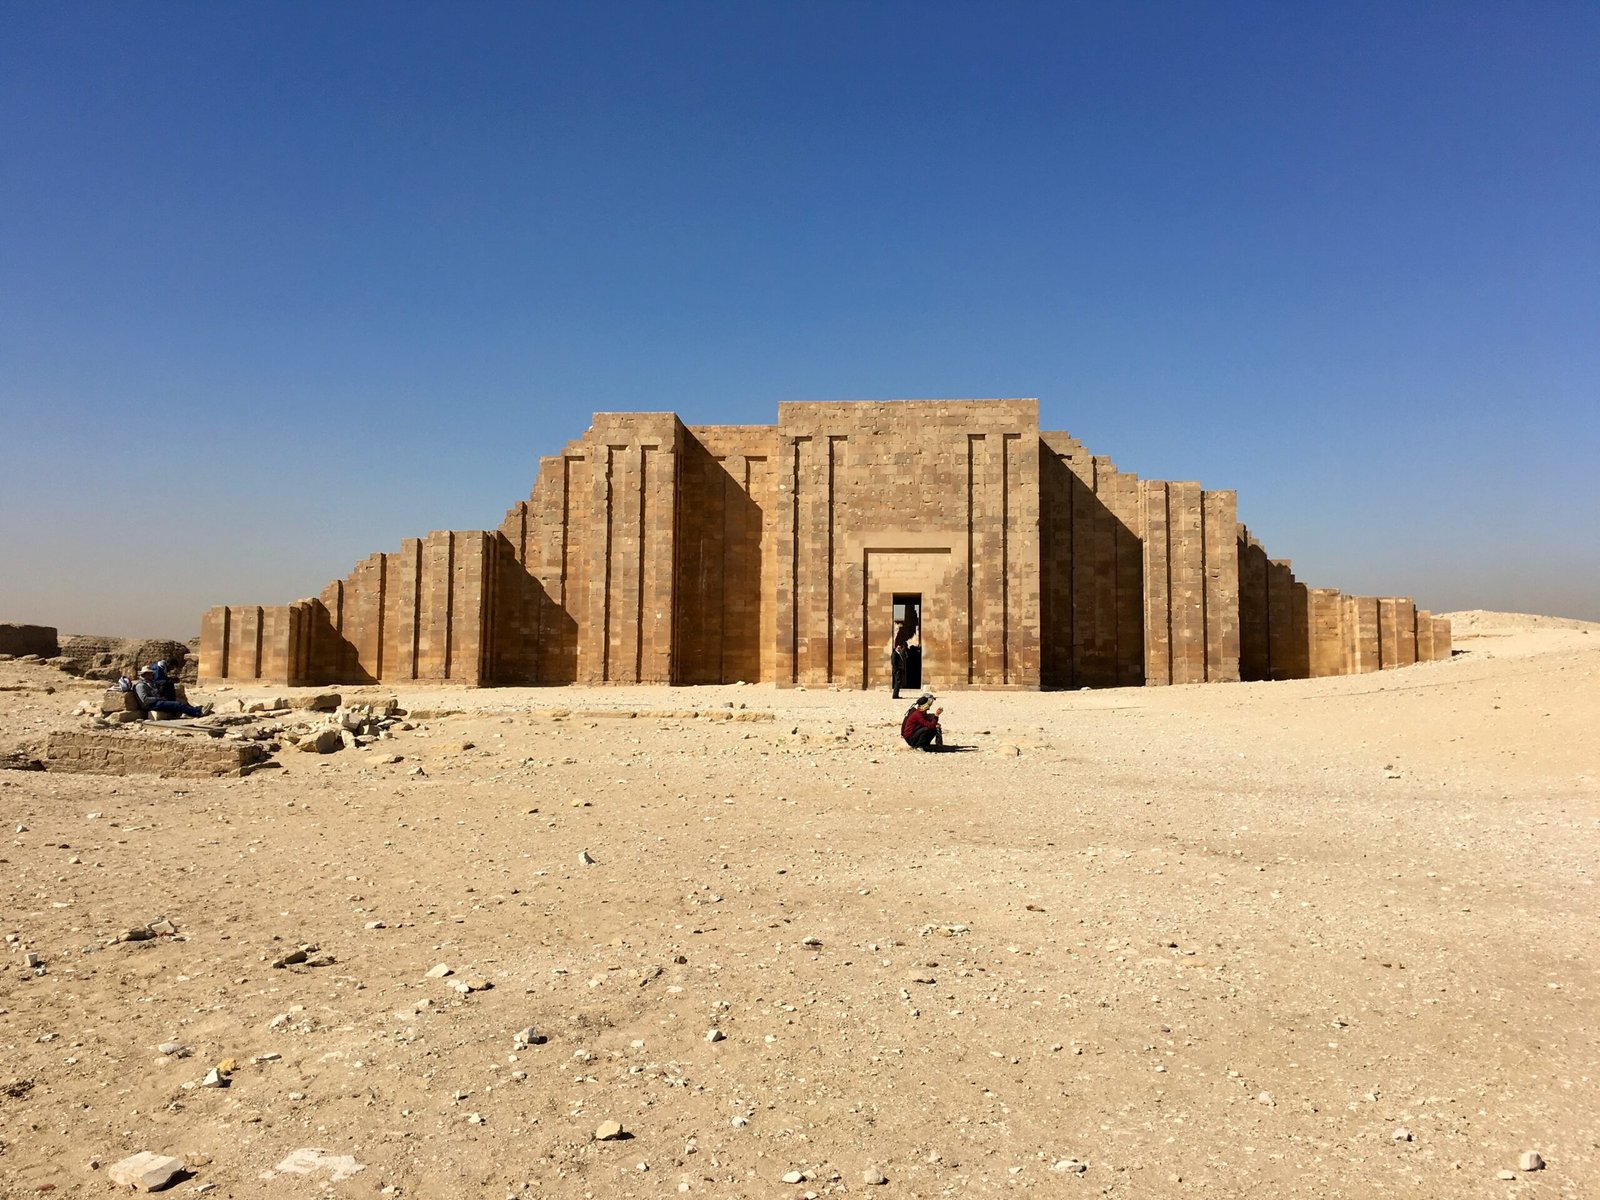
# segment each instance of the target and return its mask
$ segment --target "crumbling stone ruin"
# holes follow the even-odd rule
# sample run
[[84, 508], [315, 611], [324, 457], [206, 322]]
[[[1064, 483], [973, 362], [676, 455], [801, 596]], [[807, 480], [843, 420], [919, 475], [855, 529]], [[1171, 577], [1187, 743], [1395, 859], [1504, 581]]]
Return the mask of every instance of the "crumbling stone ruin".
[[135, 676], [141, 666], [163, 659], [168, 663], [168, 674], [185, 682], [194, 682], [197, 674], [196, 643], [187, 644], [171, 640], [109, 637], [96, 635], [59, 634], [55, 627], [0, 623], [0, 659], [15, 658], [44, 662], [68, 674], [93, 679], [114, 680], [123, 675]]
[[265, 681], [293, 685], [433, 680], [479, 685], [772, 682], [779, 686], [887, 687], [893, 624], [908, 614], [921, 620], [921, 686], [1032, 689], [1302, 678], [1367, 672], [1449, 657], [1450, 625], [1404, 598], [1348, 596], [1303, 584], [1236, 520], [1236, 493], [1185, 482], [1141, 480], [1062, 433], [1040, 432], [1036, 400], [780, 403], [776, 426], [685, 426], [674, 413], [597, 413], [585, 435], [542, 463], [532, 491], [493, 531], [435, 532], [370, 557], [314, 598], [282, 606], [215, 606], [202, 618], [200, 681]]
[[43, 661], [59, 655], [59, 643], [56, 629], [51, 627], [6, 622], [0, 624], [0, 654], [16, 657], [35, 657]]

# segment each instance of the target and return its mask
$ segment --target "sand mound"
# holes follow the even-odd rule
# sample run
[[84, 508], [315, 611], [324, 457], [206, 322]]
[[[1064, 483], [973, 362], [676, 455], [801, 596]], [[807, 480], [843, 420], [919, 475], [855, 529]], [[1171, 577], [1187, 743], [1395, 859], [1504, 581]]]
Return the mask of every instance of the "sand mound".
[[1516, 633], [1557, 629], [1588, 630], [1600, 629], [1600, 623], [1570, 618], [1543, 615], [1475, 610], [1467, 610], [1441, 614], [1451, 621], [1453, 633], [1457, 636], [1492, 633]]

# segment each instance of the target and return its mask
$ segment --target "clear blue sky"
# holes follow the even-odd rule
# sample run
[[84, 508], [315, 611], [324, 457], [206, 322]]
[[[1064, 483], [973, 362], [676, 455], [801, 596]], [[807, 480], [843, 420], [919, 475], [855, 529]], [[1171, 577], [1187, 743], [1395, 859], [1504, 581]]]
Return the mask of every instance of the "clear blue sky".
[[772, 423], [780, 399], [1038, 396], [1042, 419], [1139, 474], [1238, 489], [1240, 516], [1311, 585], [1413, 597], [1434, 610], [1481, 607], [1600, 617], [1600, 3], [1050, 3], [94, 4], [0, 1], [0, 616], [78, 631], [192, 637], [204, 606], [308, 596], [366, 555], [432, 529], [492, 527], [531, 488], [538, 459], [582, 433], [593, 410], [677, 410], [687, 423]]

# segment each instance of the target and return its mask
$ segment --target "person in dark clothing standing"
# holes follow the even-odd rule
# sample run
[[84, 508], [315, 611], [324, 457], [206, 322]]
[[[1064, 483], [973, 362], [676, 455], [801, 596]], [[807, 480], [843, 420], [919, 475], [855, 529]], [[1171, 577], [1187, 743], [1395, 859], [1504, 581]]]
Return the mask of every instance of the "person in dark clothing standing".
[[917, 638], [919, 630], [914, 616], [909, 612], [897, 628], [892, 641], [891, 652], [892, 698], [899, 699], [901, 691], [906, 679], [912, 641]]
[[912, 748], [923, 751], [943, 751], [944, 745], [939, 718], [943, 708], [929, 709], [937, 697], [924, 693], [907, 712], [902, 722], [901, 735]]

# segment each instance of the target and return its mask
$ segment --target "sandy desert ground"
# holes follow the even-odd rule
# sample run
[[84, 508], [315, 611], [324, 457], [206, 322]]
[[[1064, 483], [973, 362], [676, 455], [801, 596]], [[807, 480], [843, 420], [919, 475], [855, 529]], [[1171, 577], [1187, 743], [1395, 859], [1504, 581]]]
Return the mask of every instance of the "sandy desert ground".
[[[1578, 1197], [1600, 1195], [1600, 906], [1600, 625], [1481, 613], [1456, 615], [1457, 656], [1450, 662], [1335, 680], [1050, 694], [944, 693], [948, 734], [968, 753], [920, 756], [895, 745], [900, 704], [883, 694], [749, 687], [576, 690], [364, 689], [426, 716], [369, 750], [279, 755], [276, 766], [228, 781], [1, 771], [0, 1196], [108, 1194], [110, 1164], [141, 1149], [184, 1157], [191, 1170], [168, 1194], [222, 1197], [721, 1197], [1041, 1195], [1144, 1197]], [[34, 747], [99, 688], [35, 664], [0, 662], [0, 748]], [[344, 1179], [277, 1169], [294, 1150], [315, 1147], [362, 1165]], [[113, 940], [164, 916], [175, 935]], [[230, 1058], [230, 1087], [199, 1087], [209, 1069]], [[321, 965], [271, 965], [306, 942]], [[272, 695], [237, 689], [201, 694], [222, 703]]]

